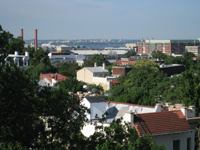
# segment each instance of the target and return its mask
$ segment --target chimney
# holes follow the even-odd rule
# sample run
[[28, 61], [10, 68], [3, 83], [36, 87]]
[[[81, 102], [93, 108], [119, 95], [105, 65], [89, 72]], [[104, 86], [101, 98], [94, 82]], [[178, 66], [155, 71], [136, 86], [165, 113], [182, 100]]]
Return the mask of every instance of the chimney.
[[103, 69], [104, 71], [105, 69], [105, 63], [104, 61], [102, 65]]
[[57, 80], [57, 75], [55, 75], [55, 79]]
[[181, 110], [186, 119], [188, 118], [188, 108], [186, 107], [182, 107]]
[[145, 39], [148, 40], [148, 37]]
[[37, 29], [35, 29], [35, 51], [37, 51]]
[[143, 38], [141, 38], [141, 42], [143, 42]]
[[18, 51], [15, 51], [15, 55], [19, 55]]
[[25, 53], [25, 56], [29, 57], [29, 52], [27, 50]]
[[94, 66], [95, 67], [97, 67], [97, 63], [95, 61]]
[[154, 40], [154, 38], [152, 36], [152, 40]]
[[131, 123], [131, 127], [133, 127], [134, 121], [134, 112], [130, 111], [131, 112], [125, 112], [125, 115], [123, 117], [123, 121], [126, 121]]
[[20, 29], [20, 32], [21, 40], [23, 40], [23, 29]]

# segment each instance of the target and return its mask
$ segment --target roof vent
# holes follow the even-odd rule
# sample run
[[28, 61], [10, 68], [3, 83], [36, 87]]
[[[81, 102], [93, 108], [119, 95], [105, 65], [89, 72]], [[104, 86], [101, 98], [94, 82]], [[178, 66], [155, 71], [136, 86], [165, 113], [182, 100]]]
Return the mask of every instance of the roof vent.
[[54, 78], [54, 75], [52, 73], [51, 77]]

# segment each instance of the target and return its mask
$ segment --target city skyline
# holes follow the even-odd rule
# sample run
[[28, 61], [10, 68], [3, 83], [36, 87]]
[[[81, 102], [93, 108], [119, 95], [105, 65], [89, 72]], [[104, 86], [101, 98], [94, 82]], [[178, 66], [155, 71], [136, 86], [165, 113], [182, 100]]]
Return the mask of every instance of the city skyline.
[[142, 38], [144, 39], [148, 38], [161, 39], [195, 39], [200, 38], [199, 34], [200, 30], [198, 26], [200, 22], [198, 18], [200, 1], [196, 0], [178, 0], [174, 1], [170, 0], [166, 1], [154, 0], [150, 1], [146, 0], [140, 1], [134, 1], [128, 0], [124, 1], [118, 0], [68, 0], [41, 0], [43, 1], [35, 0], [20, 0], [16, 1], [12, 0], [2, 0], [0, 3], [0, 25], [2, 25], [3, 29], [12, 33], [15, 37], [20, 36], [20, 29], [24, 29], [24, 40], [34, 39], [34, 29], [38, 29], [38, 40], [59, 39], [98, 39], [100, 36], [100, 39], [138, 39]]

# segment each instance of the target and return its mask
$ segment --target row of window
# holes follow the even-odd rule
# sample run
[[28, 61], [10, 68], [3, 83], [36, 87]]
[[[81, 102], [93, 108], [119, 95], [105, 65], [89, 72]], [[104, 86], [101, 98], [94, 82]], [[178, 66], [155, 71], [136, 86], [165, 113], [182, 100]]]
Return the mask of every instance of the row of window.
[[94, 73], [93, 76], [96, 77], [104, 77], [109, 75], [105, 73], [106, 74], [100, 73]]

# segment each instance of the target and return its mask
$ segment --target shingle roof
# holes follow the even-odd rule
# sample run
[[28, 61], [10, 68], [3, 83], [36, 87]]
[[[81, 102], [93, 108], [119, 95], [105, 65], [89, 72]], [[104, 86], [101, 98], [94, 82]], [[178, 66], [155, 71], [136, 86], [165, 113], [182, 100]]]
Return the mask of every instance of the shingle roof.
[[[56, 80], [57, 81], [61, 81], [67, 79], [65, 78], [69, 79], [69, 78], [60, 74], [56, 73], [52, 73], [50, 74], [41, 74], [41, 76], [44, 76], [48, 78], [49, 79], [51, 79], [50, 81], [52, 84], [52, 79]], [[56, 78], [57, 75], [57, 80]]]
[[104, 102], [106, 102], [106, 100], [101, 96], [86, 96], [85, 98], [91, 103]]
[[134, 115], [134, 126], [138, 132], [139, 137], [145, 133], [155, 134], [159, 134], [184, 131], [192, 130], [192, 129], [185, 117], [181, 111], [182, 110], [175, 110], [177, 111], [173, 111], [157, 112], [153, 113], [137, 114]]
[[84, 67], [87, 69], [91, 71], [92, 72], [110, 72], [107, 70], [102, 68], [104, 67], [100, 66], [98, 67]]

